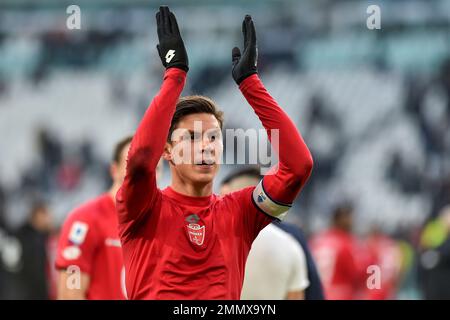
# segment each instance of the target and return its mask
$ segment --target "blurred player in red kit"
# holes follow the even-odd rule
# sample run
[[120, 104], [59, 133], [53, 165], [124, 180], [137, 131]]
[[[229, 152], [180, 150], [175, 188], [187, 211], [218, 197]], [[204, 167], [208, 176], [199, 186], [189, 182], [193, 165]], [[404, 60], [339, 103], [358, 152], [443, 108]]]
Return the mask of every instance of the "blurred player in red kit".
[[[213, 181], [217, 173], [223, 147], [222, 138], [222, 114], [211, 99], [200, 96], [179, 98], [184, 86], [188, 69], [188, 58], [174, 14], [166, 7], [161, 7], [156, 16], [159, 42], [157, 48], [163, 64], [166, 68], [161, 88], [149, 106], [133, 138], [128, 156], [125, 181], [115, 197], [119, 218], [119, 233], [122, 244], [126, 274], [127, 293], [130, 299], [239, 299], [244, 277], [245, 264], [251, 244], [261, 230], [275, 219], [282, 219], [311, 173], [313, 164], [311, 155], [295, 125], [267, 92], [257, 74], [257, 53], [255, 29], [251, 17], [247, 15], [243, 21], [244, 47], [242, 54], [237, 47], [232, 50], [232, 75], [240, 90], [263, 124], [272, 143], [272, 130], [278, 130], [280, 145], [274, 144], [279, 156], [279, 163], [258, 184], [220, 197], [212, 193]], [[169, 164], [172, 178], [170, 186], [163, 190], [157, 189], [155, 169], [161, 155]]]
[[367, 238], [363, 244], [363, 249], [368, 257], [368, 263], [365, 265], [372, 265], [379, 268], [380, 278], [378, 283], [375, 282], [376, 286], [366, 286], [362, 298], [372, 300], [379, 300], [394, 299], [398, 288], [402, 262], [401, 261], [401, 251], [396, 241], [385, 234], [377, 226], [373, 226]]
[[[110, 299], [119, 300], [125, 298], [124, 281], [124, 268], [120, 241], [118, 235], [118, 221], [114, 198], [125, 177], [126, 159], [132, 137], [128, 137], [119, 142], [115, 149], [110, 170], [113, 183], [109, 191], [75, 209], [67, 218], [62, 227], [56, 258], [56, 268], [60, 270], [59, 275], [57, 293], [58, 299], [87, 299], [91, 300], [102, 299]], [[77, 290], [75, 284], [73, 270], [70, 266], [77, 266], [81, 272], [80, 286]]]
[[351, 232], [353, 223], [351, 206], [347, 205], [336, 207], [333, 217], [332, 225], [330, 229], [318, 234], [311, 239], [311, 248], [319, 270], [325, 291], [325, 298], [332, 300], [348, 300], [360, 298], [360, 293], [365, 283], [366, 273], [366, 269], [356, 255], [360, 252], [359, 244]]

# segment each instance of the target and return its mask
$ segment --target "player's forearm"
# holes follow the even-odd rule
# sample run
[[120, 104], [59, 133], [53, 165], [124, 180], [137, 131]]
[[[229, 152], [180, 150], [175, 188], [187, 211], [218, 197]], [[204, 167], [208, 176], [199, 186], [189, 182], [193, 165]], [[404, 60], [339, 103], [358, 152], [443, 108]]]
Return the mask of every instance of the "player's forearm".
[[175, 111], [176, 104], [183, 89], [186, 77], [186, 72], [177, 68], [171, 68], [166, 70], [162, 86], [158, 94], [153, 100], [146, 112], [132, 140], [128, 157], [125, 180], [115, 200], [119, 202], [124, 202], [127, 209], [127, 216], [123, 221], [133, 220], [152, 203], [157, 188], [156, 177], [156, 168], [162, 154], [166, 140], [170, 127], [171, 120]]
[[[252, 107], [262, 123], [267, 132], [268, 136], [273, 148], [278, 154], [279, 162], [277, 167], [272, 168], [271, 175], [267, 175], [264, 180], [264, 186], [269, 195], [278, 201], [289, 204], [293, 201], [300, 190], [310, 175], [313, 167], [313, 162], [311, 154], [295, 125], [289, 117], [279, 106], [267, 91], [258, 76], [255, 74], [243, 80], [239, 87], [244, 96]], [[278, 139], [273, 139], [272, 134], [272, 130], [277, 130], [278, 134]]]
[[128, 169], [146, 172], [149, 170], [154, 173], [157, 165], [162, 154], [166, 140], [170, 127], [171, 120], [175, 111], [176, 105], [184, 86], [188, 69], [188, 56], [179, 29], [175, 16], [167, 6], [161, 6], [156, 15], [158, 39], [158, 43], [157, 48], [163, 65], [166, 69], [163, 83], [158, 94], [153, 100], [150, 106], [147, 110], [133, 138], [128, 157], [128, 162], [127, 174], [133, 174]]
[[148, 211], [155, 201], [157, 195], [156, 172], [156, 167], [163, 152], [173, 115], [175, 113], [176, 105], [184, 86], [188, 69], [188, 58], [175, 16], [166, 6], [161, 6], [156, 16], [158, 39], [157, 49], [163, 65], [166, 69], [163, 83], [158, 94], [153, 100], [146, 112], [132, 140], [128, 157], [125, 180], [116, 196], [116, 202], [119, 208], [119, 219], [121, 223], [135, 220]]
[[[293, 122], [268, 93], [257, 75], [257, 59], [258, 55], [255, 26], [250, 15], [245, 16], [242, 26], [244, 41], [244, 48], [242, 52], [238, 47], [232, 48], [232, 75], [247, 100], [253, 108], [267, 131], [273, 147], [278, 152], [279, 164], [271, 171], [272, 175], [266, 176], [263, 180], [263, 184], [258, 186], [254, 193], [255, 200], [274, 216], [281, 217], [295, 198], [311, 173], [313, 163], [311, 155]], [[272, 137], [272, 130], [278, 130], [279, 144]], [[264, 201], [269, 196], [271, 201]]]
[[137, 129], [132, 141], [128, 157], [130, 163], [136, 158], [140, 158], [140, 153], [145, 153], [145, 158], [142, 164], [147, 170], [155, 171], [157, 165], [163, 151], [167, 136], [169, 131], [171, 120], [175, 111], [176, 104], [184, 87], [186, 76], [186, 72], [177, 68], [170, 68], [165, 71], [163, 83], [157, 96], [155, 96]]

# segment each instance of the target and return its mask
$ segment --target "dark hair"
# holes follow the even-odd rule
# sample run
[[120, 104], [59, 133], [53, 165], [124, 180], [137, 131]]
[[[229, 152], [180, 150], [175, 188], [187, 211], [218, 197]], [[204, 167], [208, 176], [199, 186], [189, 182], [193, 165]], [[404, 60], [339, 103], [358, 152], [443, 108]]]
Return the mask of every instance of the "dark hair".
[[38, 214], [39, 212], [46, 211], [48, 208], [47, 203], [40, 199], [34, 199], [31, 205], [30, 216], [32, 218]]
[[113, 156], [112, 158], [113, 162], [118, 163], [120, 162], [120, 156], [123, 150], [127, 145], [131, 143], [133, 136], [127, 136], [118, 142], [115, 147], [113, 152]]
[[219, 110], [217, 106], [214, 101], [207, 97], [199, 95], [194, 95], [181, 98], [177, 103], [175, 112], [172, 119], [167, 140], [169, 143], [173, 132], [180, 121], [184, 117], [191, 114], [206, 113], [214, 115], [218, 121], [221, 129], [222, 129], [223, 125], [223, 112]]
[[340, 219], [346, 216], [352, 215], [353, 213], [353, 206], [351, 202], [347, 201], [340, 203], [335, 207], [333, 211], [332, 216], [333, 223], [337, 223]]
[[221, 183], [222, 186], [226, 184], [230, 183], [234, 180], [241, 177], [249, 177], [259, 179], [261, 179], [261, 176], [259, 167], [255, 166], [250, 166], [243, 169], [236, 170], [234, 171], [223, 179]]

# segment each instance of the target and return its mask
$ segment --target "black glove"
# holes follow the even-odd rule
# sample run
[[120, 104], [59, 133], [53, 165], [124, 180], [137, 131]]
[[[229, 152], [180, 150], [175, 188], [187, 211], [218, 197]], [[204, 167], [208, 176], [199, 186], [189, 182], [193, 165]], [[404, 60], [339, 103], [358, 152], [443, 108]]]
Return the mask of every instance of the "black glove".
[[187, 53], [182, 39], [180, 33], [176, 19], [174, 15], [167, 6], [160, 6], [159, 12], [156, 13], [157, 27], [157, 31], [159, 40], [159, 44], [156, 46], [163, 65], [166, 69], [174, 67], [182, 69], [187, 72], [189, 70]]
[[233, 66], [232, 73], [233, 78], [238, 85], [246, 78], [253, 74], [257, 73], [257, 54], [256, 34], [254, 25], [252, 19], [250, 15], [246, 15], [242, 25], [242, 30], [244, 37], [244, 49], [242, 55], [238, 47], [234, 47], [232, 51], [232, 62]]

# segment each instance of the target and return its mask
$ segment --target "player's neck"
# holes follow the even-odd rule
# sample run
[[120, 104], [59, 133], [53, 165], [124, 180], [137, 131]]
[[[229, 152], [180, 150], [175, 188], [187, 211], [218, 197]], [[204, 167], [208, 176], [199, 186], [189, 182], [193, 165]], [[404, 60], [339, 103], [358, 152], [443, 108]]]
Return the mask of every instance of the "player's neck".
[[213, 184], [214, 183], [210, 182], [206, 184], [194, 184], [185, 182], [175, 178], [173, 178], [170, 187], [175, 191], [178, 193], [193, 197], [201, 197], [208, 196], [212, 194], [212, 188]]

